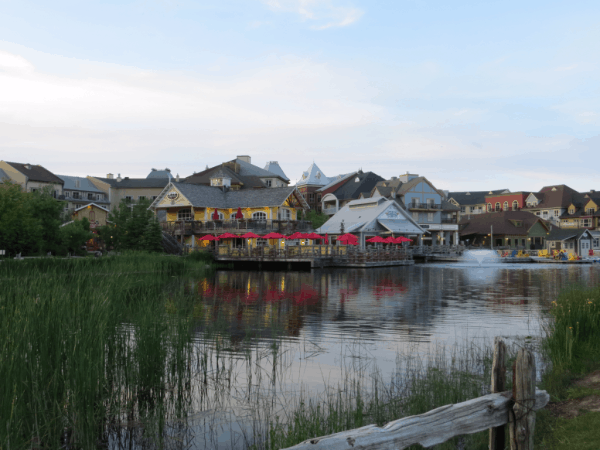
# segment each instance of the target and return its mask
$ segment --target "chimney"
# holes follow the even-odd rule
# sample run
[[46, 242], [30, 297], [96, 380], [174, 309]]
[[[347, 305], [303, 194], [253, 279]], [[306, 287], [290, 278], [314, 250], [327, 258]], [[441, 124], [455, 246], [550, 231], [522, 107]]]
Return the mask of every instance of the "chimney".
[[121, 182], [122, 180], [120, 173], [119, 173], [116, 180], [118, 181], [116, 182]]
[[112, 173], [108, 173], [106, 176], [107, 179], [113, 179], [114, 175]]
[[251, 157], [247, 155], [238, 155], [237, 158], [250, 164], [251, 162]]
[[165, 171], [170, 173], [172, 171], [168, 168], [165, 168]]
[[25, 167], [27, 170], [31, 170], [31, 165], [30, 163], [26, 163], [25, 166]]
[[150, 170], [153, 172], [157, 171], [157, 169], [153, 168]]
[[180, 180], [179, 174], [177, 172], [176, 179], [175, 177], [176, 182], [179, 182]]

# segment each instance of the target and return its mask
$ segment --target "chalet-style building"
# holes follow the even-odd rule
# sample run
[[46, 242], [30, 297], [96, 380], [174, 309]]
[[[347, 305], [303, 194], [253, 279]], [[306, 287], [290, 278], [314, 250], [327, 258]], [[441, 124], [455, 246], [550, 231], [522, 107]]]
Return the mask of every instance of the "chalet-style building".
[[[310, 223], [299, 220], [300, 213], [309, 209], [308, 205], [295, 186], [264, 189], [231, 189], [231, 180], [218, 171], [210, 181], [211, 186], [171, 181], [149, 207], [160, 217], [165, 217], [166, 221], [162, 223], [163, 229], [175, 235], [180, 242], [195, 247], [200, 243], [195, 239], [207, 234], [220, 234], [228, 232], [240, 235], [249, 232], [264, 234], [274, 231], [289, 235], [295, 231], [310, 230]], [[234, 246], [261, 245], [256, 239], [249, 241], [240, 238], [227, 241]]]
[[182, 182], [199, 185], [211, 186], [211, 181], [220, 178], [216, 175], [218, 171], [225, 177], [230, 178], [231, 182], [230, 190], [236, 190], [266, 188], [274, 188], [285, 187], [289, 185], [289, 180], [277, 162], [273, 161], [269, 162], [264, 169], [252, 164], [250, 156], [239, 156], [235, 159], [221, 164], [192, 175], [182, 180]]
[[106, 225], [108, 221], [108, 216], [109, 212], [106, 207], [95, 203], [89, 203], [74, 210], [71, 216], [72, 220], [80, 220], [84, 218], [88, 219], [91, 229]]
[[474, 215], [469, 218], [464, 217], [460, 223], [460, 239], [470, 245], [498, 248], [515, 249], [544, 249], [548, 233], [551, 225], [528, 211], [501, 211]]
[[84, 206], [93, 202], [97, 205], [106, 209], [110, 209], [110, 202], [107, 194], [99, 189], [87, 177], [81, 177], [62, 175], [56, 175], [64, 181], [63, 193], [65, 204], [65, 210], [71, 213]]
[[448, 197], [449, 202], [460, 208], [459, 215], [458, 213], [459, 220], [466, 216], [468, 217], [475, 214], [481, 214], [486, 212], [487, 208], [486, 196], [490, 196], [510, 193], [509, 189], [499, 189], [501, 190], [483, 191], [449, 192]]
[[428, 232], [422, 236], [422, 244], [429, 245], [455, 245], [459, 243], [458, 234], [458, 216], [459, 208], [446, 200], [446, 195], [443, 191], [436, 189], [434, 185], [424, 177], [408, 173], [399, 176], [378, 182], [369, 195], [373, 198], [383, 197], [397, 202], [405, 208], [411, 215], [413, 219], [423, 229]]
[[591, 192], [583, 194], [580, 198], [576, 199], [569, 205], [564, 213], [560, 217], [560, 227], [572, 229], [577, 228], [595, 230], [599, 230], [600, 214], [600, 193]]
[[23, 190], [27, 192], [33, 192], [47, 188], [51, 189], [53, 197], [59, 199], [63, 193], [63, 180], [45, 168], [39, 165], [34, 165], [27, 163], [22, 163], [8, 162], [0, 160], [0, 169], [4, 174], [0, 174], [0, 178], [7, 179], [15, 183], [20, 184]]
[[345, 233], [351, 233], [357, 236], [361, 247], [365, 248], [365, 240], [375, 236], [387, 237], [392, 235], [395, 237], [404, 236], [412, 239], [416, 242], [421, 242], [420, 238], [425, 232], [399, 204], [395, 201], [382, 197], [354, 200], [347, 203], [332, 217], [316, 231], [321, 234], [327, 234], [333, 238]]
[[547, 186], [543, 188], [538, 192], [533, 192], [527, 196], [524, 210], [531, 212], [542, 219], [550, 221], [554, 225], [561, 226], [561, 218], [571, 204], [578, 204], [583, 203], [583, 196], [573, 189], [565, 185], [556, 185], [554, 186]]
[[301, 179], [296, 184], [296, 186], [301, 194], [302, 194], [312, 210], [319, 212], [322, 212], [322, 198], [323, 194], [322, 189], [331, 185], [331, 184], [346, 178], [350, 174], [343, 175], [339, 175], [336, 177], [327, 177], [315, 163], [313, 162], [306, 171], [302, 173]]
[[[152, 201], [158, 196], [169, 182], [171, 176], [169, 168], [162, 170], [152, 169], [146, 178], [136, 178], [122, 177], [119, 173], [116, 179], [110, 172], [105, 178], [88, 176], [89, 181], [97, 188], [107, 196], [110, 206], [110, 211], [117, 207], [123, 198], [129, 203], [134, 204], [142, 199], [146, 199]], [[179, 181], [179, 174], [174, 178]]]
[[382, 177], [372, 172], [364, 172], [361, 170], [351, 175], [345, 176], [340, 176], [339, 180], [333, 180], [330, 185], [319, 191], [322, 195], [322, 210], [324, 214], [331, 216], [337, 213], [340, 209], [351, 201], [366, 197], [370, 197], [370, 193], [377, 183], [384, 180]]
[[569, 254], [573, 254], [579, 256], [590, 256], [590, 249], [593, 252], [600, 252], [600, 237], [595, 233], [587, 229], [573, 229], [553, 227], [547, 236], [547, 250], [552, 251], [556, 250], [558, 251], [562, 250]]

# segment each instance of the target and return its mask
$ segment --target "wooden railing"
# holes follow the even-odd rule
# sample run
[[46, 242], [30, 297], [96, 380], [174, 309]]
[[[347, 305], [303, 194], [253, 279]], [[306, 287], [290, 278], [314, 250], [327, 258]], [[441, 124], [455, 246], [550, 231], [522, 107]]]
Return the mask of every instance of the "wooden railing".
[[456, 436], [475, 433], [490, 429], [489, 442], [489, 450], [505, 450], [505, 425], [509, 424], [510, 450], [533, 450], [533, 442], [536, 411], [545, 407], [549, 400], [548, 392], [535, 389], [536, 372], [534, 354], [526, 349], [519, 350], [513, 368], [514, 390], [503, 392], [506, 387], [506, 347], [503, 341], [496, 337], [492, 370], [491, 394], [461, 403], [443, 406], [421, 415], [403, 418], [389, 423], [382, 427], [371, 425], [322, 437], [314, 437], [286, 450], [349, 450], [353, 448], [387, 450], [403, 449], [415, 444], [430, 447], [444, 442]]
[[162, 230], [176, 236], [177, 235], [209, 234], [230, 232], [235, 234], [240, 233], [242, 234], [251, 231], [257, 233], [274, 231], [282, 233], [289, 234], [299, 231], [307, 232], [312, 230], [312, 225], [310, 221], [265, 220], [232, 220], [228, 221], [177, 221], [161, 222]]
[[443, 254], [461, 254], [465, 249], [465, 247], [460, 245], [455, 245], [451, 246], [447, 245], [438, 245], [430, 246], [425, 245], [421, 246], [412, 246], [408, 247], [409, 251], [414, 255], [418, 255]]

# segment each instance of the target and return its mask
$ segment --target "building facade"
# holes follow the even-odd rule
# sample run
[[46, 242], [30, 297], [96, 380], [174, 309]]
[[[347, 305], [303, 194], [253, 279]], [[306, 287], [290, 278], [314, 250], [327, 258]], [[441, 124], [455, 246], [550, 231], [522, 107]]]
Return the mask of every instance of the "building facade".
[[59, 199], [63, 194], [63, 180], [45, 168], [39, 165], [34, 165], [27, 163], [20, 163], [0, 161], [0, 169], [4, 172], [3, 178], [7, 177], [13, 182], [21, 185], [23, 190], [27, 192], [33, 192], [40, 191], [44, 189], [49, 189], [52, 193], [53, 197]]
[[93, 184], [90, 179], [83, 177], [61, 175], [57, 176], [64, 181], [63, 191], [63, 195], [65, 203], [65, 209], [70, 216], [76, 210], [92, 202], [107, 209], [110, 208], [110, 202], [108, 198], [108, 194], [102, 191]]

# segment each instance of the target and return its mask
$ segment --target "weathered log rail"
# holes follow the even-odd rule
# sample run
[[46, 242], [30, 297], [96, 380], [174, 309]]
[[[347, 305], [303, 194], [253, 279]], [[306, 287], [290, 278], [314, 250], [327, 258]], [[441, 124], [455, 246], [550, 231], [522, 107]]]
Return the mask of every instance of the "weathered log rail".
[[[398, 450], [417, 444], [428, 447], [442, 443], [456, 436], [475, 433], [490, 429], [490, 450], [504, 450], [504, 425], [509, 424], [511, 450], [533, 450], [533, 437], [535, 422], [535, 411], [545, 407], [549, 400], [548, 392], [535, 389], [535, 360], [531, 351], [522, 348], [518, 353], [513, 369], [514, 381], [513, 392], [502, 392], [494, 393], [457, 404], [443, 406], [421, 415], [408, 417], [393, 421], [382, 427], [371, 425], [322, 437], [312, 438], [286, 450]], [[495, 344], [492, 380], [492, 390], [500, 387], [505, 377], [505, 369], [506, 349], [503, 342], [497, 338]]]

